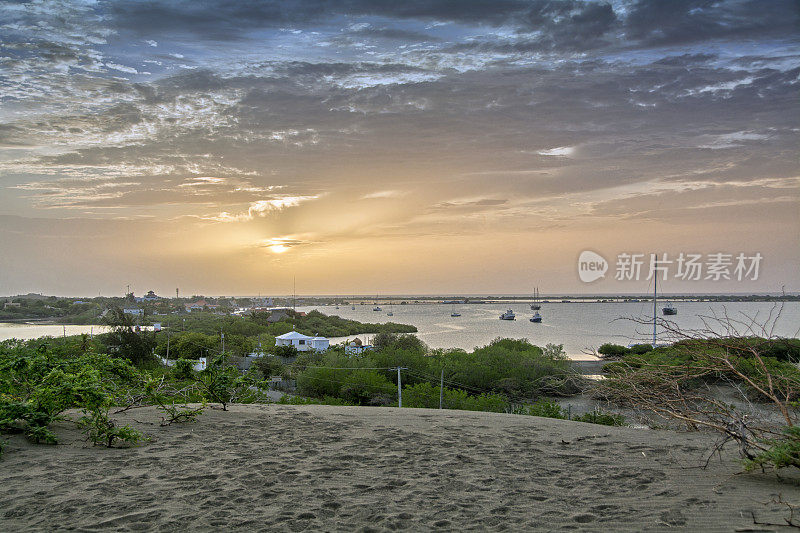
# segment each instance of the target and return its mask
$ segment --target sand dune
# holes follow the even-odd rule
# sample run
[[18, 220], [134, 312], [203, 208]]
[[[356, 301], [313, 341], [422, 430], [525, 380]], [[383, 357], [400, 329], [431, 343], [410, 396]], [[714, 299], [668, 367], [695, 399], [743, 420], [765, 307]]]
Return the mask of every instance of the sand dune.
[[236, 405], [228, 412], [208, 410], [196, 423], [159, 427], [159, 414], [149, 407], [114, 416], [152, 436], [152, 440], [132, 448], [91, 448], [68, 422], [58, 427], [63, 443], [57, 446], [33, 446], [13, 436], [0, 463], [0, 531], [101, 530], [130, 531], [215, 530], [348, 531], [421, 530], [583, 530], [587, 531], [654, 530], [762, 531], [780, 528], [753, 525], [752, 511], [759, 521], [781, 523], [788, 514], [780, 505], [764, 503], [779, 495], [800, 501], [798, 475], [783, 482], [765, 474], [732, 475], [740, 469], [732, 450], [706, 470], [700, 469], [714, 436], [610, 427], [532, 417], [456, 411], [314, 406]]

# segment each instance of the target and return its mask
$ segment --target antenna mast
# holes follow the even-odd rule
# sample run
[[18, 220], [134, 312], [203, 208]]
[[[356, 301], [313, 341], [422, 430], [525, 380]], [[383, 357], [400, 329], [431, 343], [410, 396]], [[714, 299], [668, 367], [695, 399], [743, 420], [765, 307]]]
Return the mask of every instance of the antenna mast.
[[654, 275], [654, 288], [653, 311], [653, 348], [655, 349], [657, 341], [657, 331], [656, 327], [657, 313], [657, 288], [658, 268], [658, 264], [656, 260], [655, 264]]

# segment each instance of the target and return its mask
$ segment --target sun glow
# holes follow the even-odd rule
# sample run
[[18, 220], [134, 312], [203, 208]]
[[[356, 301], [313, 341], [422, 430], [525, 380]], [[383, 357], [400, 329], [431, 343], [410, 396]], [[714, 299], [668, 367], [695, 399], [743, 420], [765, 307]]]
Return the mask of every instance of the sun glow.
[[272, 252], [276, 254], [282, 254], [288, 251], [290, 248], [282, 244], [274, 244], [267, 247]]

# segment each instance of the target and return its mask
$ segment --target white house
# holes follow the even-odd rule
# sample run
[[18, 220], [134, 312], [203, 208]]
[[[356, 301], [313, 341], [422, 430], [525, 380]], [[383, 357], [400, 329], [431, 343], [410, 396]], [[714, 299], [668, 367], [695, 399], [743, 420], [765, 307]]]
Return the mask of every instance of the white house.
[[328, 349], [330, 345], [330, 340], [324, 337], [317, 336], [311, 339], [312, 349], [319, 351], [323, 351]]
[[144, 310], [139, 308], [124, 308], [122, 313], [137, 316], [143, 316], [144, 314]]
[[361, 340], [357, 337], [344, 345], [346, 354], [355, 355], [359, 355], [366, 351], [370, 350], [373, 348], [371, 345], [367, 345], [363, 344]]
[[312, 350], [326, 350], [329, 346], [329, 340], [324, 337], [311, 337], [294, 331], [292, 331], [276, 337], [276, 346], [294, 346], [298, 351], [302, 352]]

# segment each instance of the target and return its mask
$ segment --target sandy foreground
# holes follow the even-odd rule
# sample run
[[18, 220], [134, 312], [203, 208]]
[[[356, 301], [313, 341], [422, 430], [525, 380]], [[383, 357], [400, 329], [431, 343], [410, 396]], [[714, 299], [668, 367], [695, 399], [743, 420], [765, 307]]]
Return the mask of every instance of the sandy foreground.
[[19, 436], [12, 437], [0, 465], [0, 531], [56, 530], [175, 531], [278, 530], [282, 531], [509, 530], [647, 531], [652, 530], [773, 531], [787, 528], [754, 524], [752, 512], [759, 522], [781, 524], [789, 515], [787, 507], [769, 502], [779, 496], [800, 504], [800, 476], [790, 473], [783, 482], [764, 474], [733, 475], [741, 470], [732, 447], [706, 469], [701, 468], [715, 439], [713, 435], [610, 427], [534, 417], [442, 410], [313, 406], [235, 405], [227, 412], [209, 409], [194, 423], [159, 427], [160, 413], [148, 407], [113, 416], [119, 423], [129, 423], [152, 437], [150, 441], [131, 448], [92, 448], [70, 423], [57, 427], [63, 443], [57, 446], [31, 445]]

